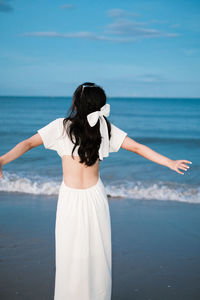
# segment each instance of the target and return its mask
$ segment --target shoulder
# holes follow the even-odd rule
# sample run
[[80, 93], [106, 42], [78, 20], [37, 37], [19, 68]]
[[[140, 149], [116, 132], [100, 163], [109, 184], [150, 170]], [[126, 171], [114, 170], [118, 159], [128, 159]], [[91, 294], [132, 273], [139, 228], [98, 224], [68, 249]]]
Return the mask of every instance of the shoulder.
[[61, 134], [63, 129], [63, 122], [64, 118], [60, 118], [62, 117], [54, 119], [52, 122], [48, 123], [52, 125], [51, 127], [53, 131], [54, 130], [59, 134]]
[[57, 125], [58, 127], [62, 128], [64, 118], [60, 118], [62, 117], [55, 119], [54, 121]]
[[61, 136], [66, 135], [66, 131], [71, 123], [71, 122], [70, 120], [66, 120], [68, 121], [64, 124], [63, 122], [65, 118], [63, 117], [59, 117], [61, 118], [57, 118], [55, 121], [55, 122], [57, 125], [58, 130]]
[[60, 135], [63, 129], [63, 122], [64, 118], [57, 118], [53, 120], [47, 124], [46, 124], [41, 128], [37, 130], [40, 134], [57, 135], [57, 136]]
[[55, 150], [57, 149], [57, 144], [56, 144], [60, 137], [61, 133], [61, 118], [57, 118], [37, 130], [37, 131], [40, 135], [43, 141], [45, 148]]
[[111, 126], [111, 130], [110, 147], [110, 152], [115, 152], [119, 151], [120, 148], [125, 138], [128, 134], [128, 133], [111, 122], [110, 121]]

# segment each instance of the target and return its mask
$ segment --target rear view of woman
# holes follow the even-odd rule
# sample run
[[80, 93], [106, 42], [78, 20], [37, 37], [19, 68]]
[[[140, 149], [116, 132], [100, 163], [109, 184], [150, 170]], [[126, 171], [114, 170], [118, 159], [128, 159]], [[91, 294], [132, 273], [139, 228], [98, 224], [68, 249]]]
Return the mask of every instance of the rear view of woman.
[[102, 87], [90, 82], [87, 82], [78, 86], [74, 93], [69, 115], [65, 118], [58, 118], [38, 130], [36, 134], [16, 145], [12, 150], [0, 157], [0, 176], [3, 177], [1, 167], [17, 158], [27, 151], [42, 144], [45, 148], [56, 151], [62, 160], [63, 178], [59, 190], [56, 215], [55, 237], [56, 243], [55, 247], [56, 261], [54, 300], [111, 300], [112, 280], [112, 262], [111, 229], [110, 215], [107, 195], [99, 173], [99, 162], [108, 157], [109, 153], [119, 151], [120, 147], [127, 150], [138, 154], [154, 162], [165, 166], [179, 173], [184, 174], [178, 169], [187, 170], [189, 161], [185, 160], [172, 160], [131, 139], [126, 132], [107, 120], [110, 113], [110, 105], [106, 103], [106, 95]]

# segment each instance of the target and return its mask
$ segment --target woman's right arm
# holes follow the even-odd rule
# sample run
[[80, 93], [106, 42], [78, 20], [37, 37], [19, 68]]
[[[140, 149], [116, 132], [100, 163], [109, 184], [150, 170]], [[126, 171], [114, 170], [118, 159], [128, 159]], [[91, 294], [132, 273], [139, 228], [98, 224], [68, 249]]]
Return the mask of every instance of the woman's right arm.
[[0, 157], [0, 178], [4, 177], [3, 176], [2, 171], [2, 166], [16, 159], [26, 152], [42, 144], [43, 142], [40, 135], [37, 133], [35, 134], [29, 138], [20, 142], [8, 152], [1, 156]]
[[139, 143], [135, 141], [131, 138], [127, 136], [126, 136], [121, 146], [123, 149], [136, 153], [141, 156], [158, 164], [163, 165], [183, 175], [185, 174], [177, 169], [187, 170], [190, 167], [185, 164], [187, 163], [191, 164], [191, 162], [187, 160], [173, 160], [156, 152], [147, 146], [143, 144]]

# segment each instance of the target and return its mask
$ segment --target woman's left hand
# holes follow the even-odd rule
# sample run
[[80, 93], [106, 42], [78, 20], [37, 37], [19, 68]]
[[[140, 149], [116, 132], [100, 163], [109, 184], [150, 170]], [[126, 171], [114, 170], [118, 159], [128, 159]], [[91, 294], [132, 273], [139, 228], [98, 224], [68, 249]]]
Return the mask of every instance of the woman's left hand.
[[172, 160], [172, 162], [170, 164], [169, 168], [183, 175], [184, 175], [184, 173], [178, 170], [181, 169], [187, 171], [188, 168], [189, 170], [189, 166], [187, 166], [187, 164], [191, 164], [192, 162], [185, 160]]

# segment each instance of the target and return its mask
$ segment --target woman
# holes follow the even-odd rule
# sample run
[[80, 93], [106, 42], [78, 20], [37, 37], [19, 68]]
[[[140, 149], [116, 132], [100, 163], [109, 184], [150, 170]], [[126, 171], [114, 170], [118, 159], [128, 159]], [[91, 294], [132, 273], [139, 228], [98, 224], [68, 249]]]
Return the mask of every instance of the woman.
[[59, 189], [56, 216], [55, 236], [56, 240], [56, 266], [54, 300], [110, 300], [112, 283], [111, 252], [111, 227], [108, 201], [104, 186], [99, 174], [99, 163], [104, 157], [108, 157], [110, 152], [117, 152], [121, 148], [138, 154], [154, 162], [165, 166], [179, 173], [185, 174], [178, 169], [186, 170], [190, 167], [186, 164], [192, 162], [185, 160], [172, 160], [157, 153], [148, 147], [135, 141], [128, 137], [127, 133], [107, 120], [110, 112], [110, 105], [106, 103], [106, 96], [103, 88], [93, 83], [87, 82], [78, 86], [74, 93], [70, 113], [67, 118], [58, 118], [38, 130], [36, 134], [16, 145], [12, 150], [0, 157], [0, 177], [3, 177], [1, 167], [17, 158], [27, 151], [42, 144], [45, 148], [56, 151], [62, 159], [63, 179]]

